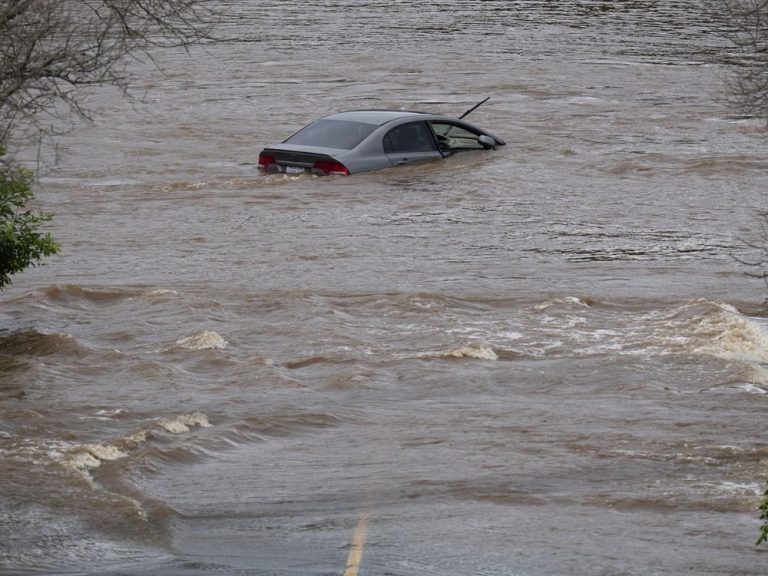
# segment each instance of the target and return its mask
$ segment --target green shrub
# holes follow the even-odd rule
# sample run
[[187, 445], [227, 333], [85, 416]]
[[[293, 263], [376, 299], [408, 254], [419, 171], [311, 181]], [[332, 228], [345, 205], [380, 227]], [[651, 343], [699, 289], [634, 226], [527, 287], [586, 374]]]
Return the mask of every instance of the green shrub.
[[768, 541], [768, 488], [767, 488], [762, 498], [759, 507], [760, 513], [760, 519], [763, 520], [763, 523], [760, 530], [760, 535], [756, 543], [756, 546]]
[[40, 225], [53, 219], [51, 214], [35, 213], [25, 207], [33, 197], [32, 188], [33, 174], [28, 170], [14, 168], [2, 160], [6, 150], [0, 146], [0, 290], [11, 282], [11, 275], [22, 271], [28, 267], [38, 264], [45, 257], [58, 253], [59, 246], [50, 234], [39, 232]]
[[763, 498], [760, 502], [760, 506], [758, 508], [760, 511], [760, 518], [763, 522], [763, 524], [760, 528], [760, 536], [755, 543], [755, 546], [759, 546], [764, 542], [768, 541], [768, 489], [767, 487], [763, 493]]

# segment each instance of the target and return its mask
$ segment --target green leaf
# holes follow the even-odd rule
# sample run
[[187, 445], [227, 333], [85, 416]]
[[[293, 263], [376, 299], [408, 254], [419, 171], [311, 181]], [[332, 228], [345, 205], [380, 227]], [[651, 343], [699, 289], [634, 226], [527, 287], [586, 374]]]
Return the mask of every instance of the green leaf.
[[53, 218], [52, 214], [36, 213], [26, 208], [29, 201], [33, 199], [32, 184], [34, 175], [28, 170], [14, 168], [2, 160], [6, 150], [0, 145], [0, 290], [11, 282], [11, 276], [29, 267], [39, 265], [43, 258], [58, 253], [59, 245], [51, 235], [40, 231], [40, 226]]
[[761, 527], [759, 536], [755, 544], [757, 547], [768, 540], [768, 487], [764, 493], [758, 508], [761, 512], [760, 519], [764, 521]]

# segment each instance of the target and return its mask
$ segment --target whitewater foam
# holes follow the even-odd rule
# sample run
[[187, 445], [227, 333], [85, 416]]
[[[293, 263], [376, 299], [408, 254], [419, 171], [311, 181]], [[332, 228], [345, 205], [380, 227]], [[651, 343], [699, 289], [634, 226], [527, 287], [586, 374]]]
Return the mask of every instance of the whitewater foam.
[[469, 358], [485, 360], [497, 360], [498, 356], [494, 350], [485, 344], [479, 343], [475, 343], [452, 350], [445, 354], [446, 357], [461, 358]]
[[76, 447], [68, 451], [62, 462], [65, 467], [77, 472], [90, 483], [93, 483], [89, 471], [98, 467], [105, 461], [112, 461], [129, 455], [113, 444], [90, 444]]
[[118, 460], [129, 456], [130, 451], [140, 447], [151, 437], [153, 428], [157, 427], [172, 434], [180, 434], [188, 432], [195, 427], [212, 427], [207, 417], [201, 411], [177, 416], [173, 418], [160, 418], [155, 420], [153, 425], [147, 428], [143, 428], [112, 441], [95, 444], [86, 444], [73, 447], [62, 452], [56, 451], [48, 452], [51, 457], [61, 462], [63, 466], [78, 473], [89, 483], [94, 482], [89, 471], [101, 466], [103, 462]]
[[207, 417], [203, 414], [199, 412], [186, 415], [182, 415], [172, 419], [157, 419], [157, 424], [168, 432], [175, 434], [187, 432], [193, 427], [211, 427]]
[[149, 297], [172, 296], [178, 296], [178, 291], [170, 289], [154, 289], [146, 292], [142, 294], [142, 296]]
[[717, 488], [721, 491], [729, 493], [744, 493], [757, 496], [762, 495], [762, 485], [758, 483], [739, 483], [726, 481], [721, 483]]
[[768, 390], [764, 387], [751, 383], [746, 383], [729, 386], [716, 387], [709, 390], [714, 391], [730, 391], [734, 392], [761, 395], [761, 396], [768, 395]]
[[178, 347], [196, 351], [214, 349], [222, 350], [229, 344], [223, 337], [216, 332], [206, 330], [185, 338], [180, 339], [176, 343]]
[[719, 304], [716, 309], [708, 313], [694, 324], [692, 332], [695, 339], [702, 342], [693, 349], [695, 353], [714, 356], [727, 360], [732, 360], [745, 362], [768, 363], [768, 335], [757, 322], [741, 315], [736, 309], [729, 305]]
[[570, 306], [572, 305], [585, 308], [591, 307], [591, 301], [572, 296], [566, 296], [543, 302], [535, 306], [535, 309], [539, 311], [545, 310], [551, 307], [558, 306]]

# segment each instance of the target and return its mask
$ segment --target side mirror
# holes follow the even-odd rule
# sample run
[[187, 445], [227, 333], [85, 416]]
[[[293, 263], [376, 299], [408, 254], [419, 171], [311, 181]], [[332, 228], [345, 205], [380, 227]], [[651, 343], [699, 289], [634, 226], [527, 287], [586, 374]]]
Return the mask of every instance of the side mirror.
[[477, 140], [484, 148], [495, 148], [497, 144], [494, 138], [493, 138], [484, 134], [478, 137]]

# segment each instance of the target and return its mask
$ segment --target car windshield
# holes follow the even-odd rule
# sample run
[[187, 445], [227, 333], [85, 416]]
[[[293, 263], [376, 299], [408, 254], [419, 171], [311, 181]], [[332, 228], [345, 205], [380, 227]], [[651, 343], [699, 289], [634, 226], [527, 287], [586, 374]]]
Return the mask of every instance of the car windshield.
[[376, 125], [358, 122], [337, 120], [327, 120], [323, 119], [315, 122], [307, 126], [286, 140], [285, 143], [351, 150], [359, 144], [375, 129]]

